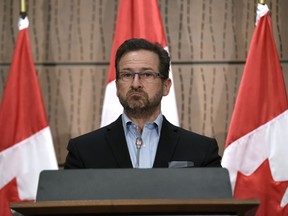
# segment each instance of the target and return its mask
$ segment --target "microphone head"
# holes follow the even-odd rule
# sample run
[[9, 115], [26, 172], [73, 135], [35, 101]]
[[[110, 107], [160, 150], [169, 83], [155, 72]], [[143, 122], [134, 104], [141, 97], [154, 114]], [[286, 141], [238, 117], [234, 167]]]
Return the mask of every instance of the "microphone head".
[[137, 149], [140, 149], [143, 144], [142, 138], [141, 137], [137, 137], [136, 140], [136, 145]]

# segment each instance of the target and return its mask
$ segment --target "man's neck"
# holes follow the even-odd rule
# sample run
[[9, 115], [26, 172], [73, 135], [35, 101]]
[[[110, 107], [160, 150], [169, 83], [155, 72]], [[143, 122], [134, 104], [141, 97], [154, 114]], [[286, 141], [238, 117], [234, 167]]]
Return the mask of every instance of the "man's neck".
[[154, 113], [153, 114], [148, 116], [142, 115], [132, 116], [134, 115], [128, 115], [130, 114], [125, 112], [125, 113], [130, 120], [134, 122], [134, 123], [138, 125], [138, 132], [141, 134], [145, 124], [149, 122], [153, 122], [158, 116], [158, 115], [162, 112], [158, 111]]

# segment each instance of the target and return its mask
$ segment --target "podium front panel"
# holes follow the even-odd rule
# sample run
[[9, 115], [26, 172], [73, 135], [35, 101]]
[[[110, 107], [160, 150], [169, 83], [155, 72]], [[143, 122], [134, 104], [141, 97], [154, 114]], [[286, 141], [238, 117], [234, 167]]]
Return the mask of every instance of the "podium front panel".
[[42, 171], [40, 175], [36, 200], [37, 201], [84, 200], [108, 200], [131, 199], [223, 199], [232, 198], [232, 193], [228, 171], [224, 168], [156, 168], [154, 169], [84, 169], [56, 170]]

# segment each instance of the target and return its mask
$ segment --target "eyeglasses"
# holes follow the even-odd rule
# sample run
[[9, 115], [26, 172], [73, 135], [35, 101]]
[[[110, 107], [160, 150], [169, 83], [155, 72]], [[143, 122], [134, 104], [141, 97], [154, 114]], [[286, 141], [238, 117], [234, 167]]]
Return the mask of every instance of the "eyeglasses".
[[163, 75], [158, 72], [146, 71], [144, 72], [119, 72], [119, 80], [123, 81], [124, 82], [132, 82], [134, 79], [137, 74], [139, 78], [139, 79], [144, 82], [152, 82], [157, 78], [163, 78]]

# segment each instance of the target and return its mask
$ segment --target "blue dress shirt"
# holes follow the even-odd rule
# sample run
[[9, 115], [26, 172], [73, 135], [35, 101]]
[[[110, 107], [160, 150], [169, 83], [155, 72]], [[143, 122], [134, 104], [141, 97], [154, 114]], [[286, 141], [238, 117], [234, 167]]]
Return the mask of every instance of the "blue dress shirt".
[[[161, 127], [162, 129], [163, 116], [161, 112], [153, 122], [149, 122], [144, 125], [141, 135], [137, 129], [138, 125], [130, 120], [124, 112], [122, 115], [122, 119], [124, 131], [129, 152], [133, 167], [142, 168], [152, 168], [153, 166], [160, 137]], [[136, 141], [137, 137], [141, 137], [143, 142], [142, 146], [139, 150], [139, 167], [137, 167], [137, 150]]]

